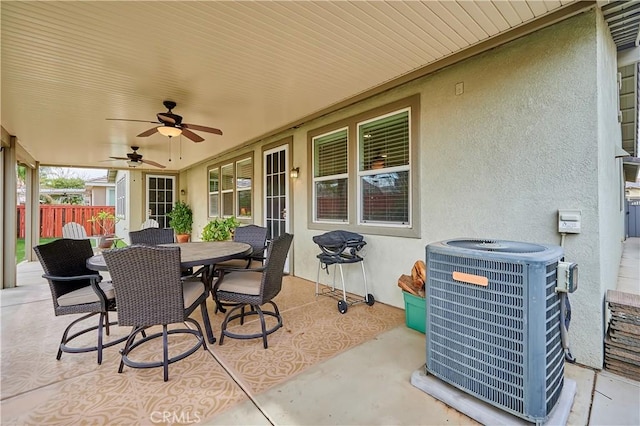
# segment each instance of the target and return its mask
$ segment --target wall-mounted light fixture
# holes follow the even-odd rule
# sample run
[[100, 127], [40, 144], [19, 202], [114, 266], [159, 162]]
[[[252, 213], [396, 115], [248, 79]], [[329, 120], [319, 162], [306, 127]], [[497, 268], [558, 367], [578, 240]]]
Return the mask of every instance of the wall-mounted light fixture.
[[180, 192], [181, 195], [184, 196], [185, 196], [187, 192], [186, 191], [185, 189], [181, 189]]
[[294, 167], [296, 168], [292, 168], [290, 172], [290, 177], [293, 178], [298, 178], [299, 174], [299, 167]]

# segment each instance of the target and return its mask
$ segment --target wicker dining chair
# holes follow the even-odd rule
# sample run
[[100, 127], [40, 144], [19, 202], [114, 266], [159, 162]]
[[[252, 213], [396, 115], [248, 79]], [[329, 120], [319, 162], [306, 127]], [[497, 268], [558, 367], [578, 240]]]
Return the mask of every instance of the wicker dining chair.
[[[279, 293], [281, 289], [286, 258], [293, 239], [293, 235], [284, 233], [271, 243], [264, 266], [258, 268], [220, 269], [220, 274], [212, 290], [218, 300], [235, 304], [226, 315], [221, 327], [220, 345], [222, 345], [225, 336], [241, 339], [250, 339], [262, 337], [264, 349], [268, 348], [267, 336], [274, 332], [282, 326], [282, 318], [278, 308], [273, 300]], [[249, 315], [258, 315], [261, 327], [261, 333], [245, 334], [235, 333], [227, 329], [229, 322], [239, 318], [240, 324], [244, 325], [244, 317]], [[278, 322], [268, 330], [265, 321], [265, 315], [274, 317]], [[268, 311], [260, 307], [265, 304], [270, 304], [274, 310]], [[252, 310], [245, 312], [247, 305]], [[241, 313], [236, 313], [239, 309]]]
[[[266, 248], [267, 228], [255, 225], [247, 225], [234, 229], [233, 241], [245, 243], [251, 245], [252, 249], [251, 253], [243, 258], [234, 259], [223, 262], [216, 265], [215, 275], [218, 275], [218, 269], [227, 269], [227, 271], [237, 268], [246, 268], [262, 266], [264, 263], [264, 255]], [[235, 304], [224, 303], [216, 299], [212, 292], [212, 297], [215, 303], [216, 310], [226, 314], [225, 306], [234, 306]]]
[[[115, 311], [115, 294], [111, 282], [103, 281], [101, 276], [97, 272], [89, 270], [86, 266], [86, 260], [94, 254], [89, 239], [70, 239], [62, 238], [33, 248], [45, 272], [43, 276], [48, 281], [53, 301], [54, 312], [56, 316], [72, 314], [87, 314], [71, 322], [64, 330], [56, 357], [59, 361], [63, 352], [74, 353], [97, 351], [97, 362], [101, 365], [103, 354], [103, 349], [123, 342], [126, 337], [103, 343], [103, 332], [109, 336], [109, 326], [118, 322], [109, 322], [108, 311]], [[97, 342], [96, 346], [80, 347], [70, 346], [71, 340], [97, 329]], [[99, 315], [99, 321], [97, 325], [82, 329], [71, 334], [71, 329], [77, 324], [95, 315]]]
[[251, 225], [242, 226], [235, 229], [233, 240], [251, 245], [252, 251], [245, 259], [236, 259], [225, 262], [219, 264], [219, 267], [224, 268], [235, 267], [233, 268], [243, 267], [248, 268], [254, 266], [255, 261], [260, 262], [261, 266], [265, 259], [264, 255], [266, 250], [267, 228], [251, 224]]
[[[206, 351], [206, 344], [200, 324], [189, 316], [199, 305], [204, 319], [208, 318], [206, 303], [207, 292], [203, 283], [199, 280], [182, 280], [180, 270], [180, 247], [159, 247], [135, 245], [123, 248], [111, 250], [104, 253], [104, 258], [112, 279], [118, 305], [118, 319], [120, 325], [133, 327], [124, 347], [121, 351], [121, 360], [118, 372], [122, 373], [124, 365], [134, 368], [142, 368], [163, 367], [164, 381], [168, 380], [168, 365], [183, 359], [192, 354], [202, 346]], [[142, 344], [159, 337], [163, 338], [163, 361], [142, 362], [129, 358], [130, 353]], [[196, 336], [197, 340], [193, 346], [176, 356], [169, 358], [168, 349], [168, 335], [184, 333]], [[185, 328], [169, 329], [167, 325], [185, 322], [194, 325], [195, 329]], [[162, 325], [162, 331], [147, 335], [143, 334], [146, 329], [156, 325]], [[139, 333], [143, 336], [139, 341], [133, 341]]]
[[151, 227], [136, 231], [129, 231], [129, 237], [132, 245], [133, 244], [155, 245], [173, 243], [174, 241], [174, 231], [170, 228], [163, 228]]

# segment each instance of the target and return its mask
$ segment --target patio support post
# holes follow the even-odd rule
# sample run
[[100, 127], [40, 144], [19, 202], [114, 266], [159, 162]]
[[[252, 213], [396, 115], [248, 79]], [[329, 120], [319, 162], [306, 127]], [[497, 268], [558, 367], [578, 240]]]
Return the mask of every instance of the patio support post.
[[3, 128], [1, 133], [2, 147], [2, 153], [1, 157], [2, 163], [1, 169], [2, 175], [2, 182], [0, 192], [2, 192], [2, 218], [0, 224], [0, 233], [3, 241], [2, 248], [0, 252], [0, 274], [1, 288], [11, 288], [16, 286], [16, 248], [17, 226], [16, 222], [17, 210], [17, 185], [16, 166], [17, 162], [16, 155], [16, 137], [9, 135]]
[[39, 244], [40, 230], [39, 185], [39, 162], [35, 162], [35, 167], [26, 167], [26, 194], [25, 217], [25, 259], [28, 261], [35, 261], [36, 257], [32, 248]]

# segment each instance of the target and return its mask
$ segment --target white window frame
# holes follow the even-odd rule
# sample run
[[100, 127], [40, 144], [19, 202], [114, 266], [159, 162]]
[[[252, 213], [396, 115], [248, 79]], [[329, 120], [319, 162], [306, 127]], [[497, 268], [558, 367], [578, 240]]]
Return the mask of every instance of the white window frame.
[[[349, 146], [350, 141], [349, 134], [349, 126], [345, 126], [314, 136], [312, 140], [312, 221], [315, 223], [322, 223], [335, 224], [350, 223], [349, 207], [350, 203], [349, 195], [347, 195], [347, 204], [346, 209], [347, 215], [344, 220], [338, 220], [318, 219], [317, 206], [317, 188], [316, 183], [331, 180], [346, 179], [347, 189], [350, 185], [349, 174], [350, 165]], [[347, 144], [346, 155], [347, 172], [342, 174], [316, 177], [315, 163], [316, 141], [321, 138], [339, 132], [346, 132], [347, 139], [346, 144]]]
[[[253, 173], [254, 167], [253, 162], [253, 158], [249, 156], [235, 161], [235, 180], [234, 178], [235, 186], [235, 192], [236, 190], [235, 198], [236, 218], [244, 220], [251, 220], [253, 216], [253, 184], [254, 186], [253, 177]], [[239, 164], [249, 160], [251, 172], [252, 171], [250, 180], [252, 184], [248, 187], [240, 187], [238, 180], [238, 172]], [[240, 201], [239, 203], [240, 192], [250, 191], [251, 196], [250, 197], [251, 202], [249, 215], [240, 215]]]
[[126, 218], [126, 211], [127, 189], [127, 185], [126, 176], [124, 176], [116, 182], [116, 216], [123, 219]]
[[[411, 106], [397, 110], [356, 123], [357, 141], [357, 159], [358, 163], [356, 167], [357, 173], [357, 224], [361, 226], [365, 226], [405, 228], [412, 228], [412, 183], [411, 162], [412, 154], [411, 149], [412, 145], [411, 134]], [[384, 167], [380, 169], [363, 170], [360, 163], [361, 159], [360, 142], [360, 134], [362, 126], [403, 112], [407, 112], [408, 139], [409, 161], [407, 165], [392, 167]], [[382, 170], [385, 173], [406, 172], [408, 176], [408, 200], [407, 209], [408, 223], [402, 223], [371, 221], [363, 221], [362, 217], [363, 213], [362, 194], [362, 177], [380, 174]]]
[[[221, 201], [220, 192], [220, 167], [213, 167], [208, 169], [208, 179], [207, 184], [208, 190], [208, 217], [220, 217], [220, 205]], [[218, 177], [217, 179], [218, 183], [217, 187], [218, 191], [211, 191], [211, 174], [213, 171], [217, 172]], [[217, 203], [216, 207], [217, 207], [215, 214], [212, 214], [211, 201], [212, 197], [217, 197]]]

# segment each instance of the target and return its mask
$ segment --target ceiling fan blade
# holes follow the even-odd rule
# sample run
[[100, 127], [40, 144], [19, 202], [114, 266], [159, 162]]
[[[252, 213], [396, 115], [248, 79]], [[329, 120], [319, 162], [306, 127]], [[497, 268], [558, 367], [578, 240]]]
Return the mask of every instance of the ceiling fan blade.
[[198, 135], [183, 127], [182, 130], [182, 134], [194, 142], [200, 142], [204, 141], [204, 139]]
[[203, 126], [183, 123], [182, 126], [183, 129], [186, 128], [193, 130], [201, 131], [221, 135], [223, 134], [221, 130], [219, 129]]
[[147, 164], [161, 168], [165, 168], [167, 167], [163, 165], [153, 161], [149, 160], [140, 159], [139, 161], [143, 163]]
[[129, 160], [129, 158], [125, 157], [114, 157], [112, 156], [108, 158], [110, 158], [116, 160]]
[[155, 127], [148, 130], [137, 135], [137, 137], [146, 137], [151, 135], [157, 132], [157, 127]]
[[138, 122], [148, 123], [157, 124], [162, 124], [162, 123], [154, 121], [143, 120], [129, 119], [120, 119], [112, 118], [108, 118], [105, 120], [112, 121], [119, 121]]

